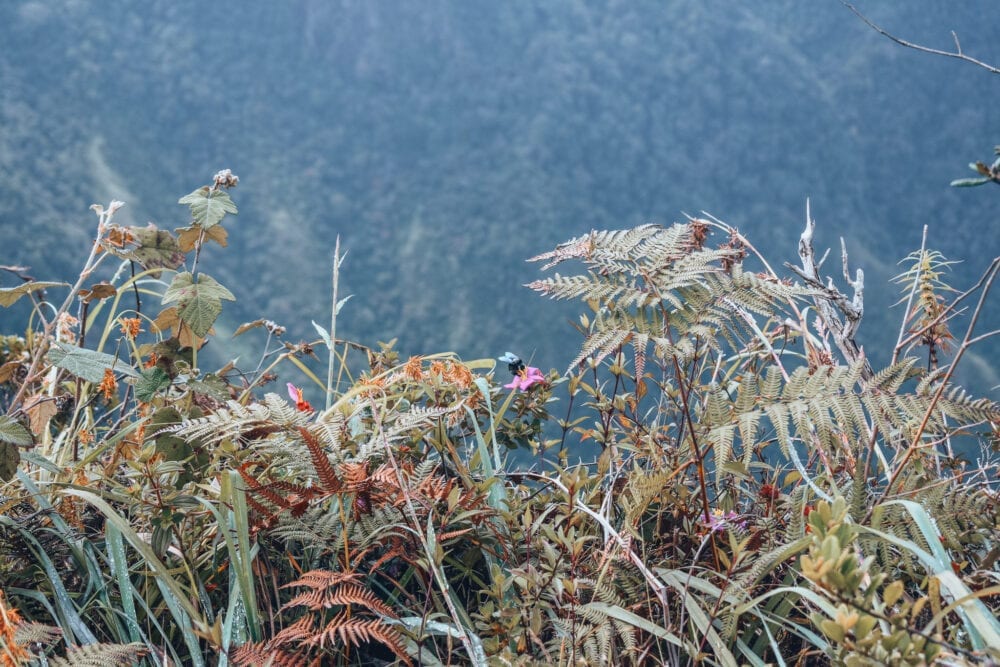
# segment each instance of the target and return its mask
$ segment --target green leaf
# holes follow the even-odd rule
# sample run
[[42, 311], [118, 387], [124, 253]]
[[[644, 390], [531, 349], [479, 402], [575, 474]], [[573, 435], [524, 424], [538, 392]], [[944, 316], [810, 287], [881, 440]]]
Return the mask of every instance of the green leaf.
[[641, 629], [657, 637], [684, 648], [684, 642], [679, 638], [662, 627], [619, 606], [598, 601], [594, 601], [583, 605], [583, 608], [593, 610], [637, 628]]
[[146, 228], [131, 227], [130, 230], [139, 246], [127, 253], [128, 257], [140, 263], [145, 269], [158, 268], [175, 269], [183, 263], [185, 254], [181, 251], [176, 238], [168, 231], [159, 229], [151, 223]]
[[20, 461], [20, 455], [17, 448], [14, 444], [7, 442], [0, 442], [0, 481], [6, 482], [13, 478], [17, 470], [17, 467]]
[[238, 209], [224, 190], [212, 190], [206, 185], [178, 200], [178, 204], [187, 204], [190, 208], [194, 222], [207, 230], [219, 223], [227, 213], [238, 214]]
[[9, 307], [23, 296], [31, 292], [58, 286], [66, 286], [68, 283], [56, 282], [40, 282], [34, 281], [25, 283], [13, 288], [0, 288], [0, 306], [5, 307]]
[[135, 382], [135, 391], [137, 400], [144, 402], [148, 402], [161, 390], [169, 386], [171, 382], [169, 375], [162, 369], [157, 367], [141, 371], [139, 379]]
[[32, 434], [22, 425], [8, 416], [0, 415], [0, 442], [8, 443], [21, 446], [28, 446], [33, 444]]
[[137, 377], [137, 372], [130, 366], [108, 354], [86, 349], [60, 342], [54, 342], [48, 354], [49, 361], [54, 365], [92, 383], [100, 383], [103, 379], [105, 370], [112, 369], [117, 373], [121, 373], [133, 377]]
[[212, 397], [224, 401], [228, 400], [230, 397], [225, 381], [215, 374], [208, 374], [199, 380], [191, 380], [187, 382], [188, 387], [195, 393]]
[[991, 178], [971, 178], [954, 180], [949, 184], [953, 187], [975, 187], [990, 182]]
[[178, 301], [178, 315], [191, 329], [193, 333], [199, 337], [205, 337], [222, 310], [221, 299], [234, 301], [235, 297], [223, 286], [206, 274], [200, 272], [197, 283], [191, 272], [184, 272], [176, 275], [163, 296], [163, 304]]
[[314, 327], [319, 334], [324, 343], [328, 349], [333, 349], [333, 343], [327, 330], [313, 320], [311, 322]]
[[201, 338], [207, 335], [221, 311], [221, 303], [217, 300], [200, 297], [196, 297], [188, 302], [179, 312], [180, 318], [189, 325], [193, 333]]

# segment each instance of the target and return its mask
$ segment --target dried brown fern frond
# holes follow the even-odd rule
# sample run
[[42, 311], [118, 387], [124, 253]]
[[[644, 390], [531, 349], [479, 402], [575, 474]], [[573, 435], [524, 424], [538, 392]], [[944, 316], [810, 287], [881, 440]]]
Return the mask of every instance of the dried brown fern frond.
[[[235, 664], [305, 664], [311, 656], [315, 664], [324, 664], [334, 655], [355, 654], [355, 649], [365, 644], [377, 643], [386, 647], [404, 663], [411, 664], [400, 634], [385, 618], [397, 619], [394, 610], [361, 583], [361, 573], [336, 572], [325, 570], [312, 570], [282, 588], [303, 587], [307, 589], [290, 600], [281, 609], [306, 608], [306, 613], [276, 634], [269, 641], [246, 645], [232, 654]], [[331, 619], [328, 610], [338, 609]]]
[[328, 493], [336, 493], [342, 489], [342, 485], [322, 445], [317, 437], [310, 432], [308, 428], [300, 426], [298, 431], [307, 447], [317, 474], [324, 490]]
[[359, 573], [334, 572], [326, 570], [313, 570], [303, 574], [301, 578], [282, 587], [284, 588], [303, 587], [310, 589], [299, 594], [283, 606], [284, 609], [304, 606], [313, 611], [327, 609], [336, 606], [344, 606], [359, 605], [381, 615], [396, 618], [395, 612], [370, 591], [361, 585]]
[[232, 651], [230, 657], [232, 664], [238, 667], [302, 667], [306, 665], [318, 665], [322, 664], [323, 655], [310, 658], [308, 649], [288, 650], [272, 647], [269, 642], [244, 643]]
[[412, 663], [402, 643], [401, 637], [397, 630], [380, 619], [364, 619], [356, 617], [351, 617], [346, 611], [339, 614], [325, 626], [321, 632], [309, 639], [308, 643], [321, 647], [330, 646], [351, 646], [355, 647], [368, 643], [377, 642], [391, 649], [393, 653], [408, 665]]

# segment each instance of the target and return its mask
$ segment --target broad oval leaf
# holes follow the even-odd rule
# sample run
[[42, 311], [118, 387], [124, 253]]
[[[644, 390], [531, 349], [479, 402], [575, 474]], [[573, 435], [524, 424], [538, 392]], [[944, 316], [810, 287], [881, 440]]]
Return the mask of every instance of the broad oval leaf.
[[153, 223], [149, 223], [146, 228], [133, 227], [129, 228], [136, 242], [140, 246], [126, 253], [128, 257], [138, 262], [146, 269], [157, 268], [175, 269], [183, 263], [184, 255], [179, 246], [177, 240], [169, 231], [158, 229]]
[[98, 383], [102, 381], [105, 369], [113, 369], [115, 373], [120, 373], [133, 377], [137, 376], [136, 371], [130, 366], [111, 355], [59, 342], [54, 342], [47, 356], [52, 364], [90, 382]]
[[23, 296], [32, 292], [58, 286], [66, 286], [68, 283], [58, 282], [43, 282], [33, 281], [11, 288], [0, 288], [0, 306], [5, 307], [9, 307]]

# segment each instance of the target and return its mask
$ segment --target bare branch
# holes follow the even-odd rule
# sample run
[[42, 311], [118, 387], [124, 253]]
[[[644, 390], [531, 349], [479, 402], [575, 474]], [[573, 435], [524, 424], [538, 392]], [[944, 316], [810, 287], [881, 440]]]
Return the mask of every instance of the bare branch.
[[956, 33], [952, 30], [952, 34], [957, 50], [953, 52], [935, 49], [910, 42], [894, 36], [881, 27], [875, 24], [863, 14], [852, 4], [846, 0], [840, 0], [840, 2], [871, 28], [899, 45], [919, 51], [941, 56], [954, 58], [968, 62], [980, 67], [994, 74], [1000, 74], [1000, 68], [994, 66], [967, 55], [963, 52]]
[[837, 346], [849, 364], [864, 359], [863, 378], [867, 379], [873, 376], [873, 371], [855, 337], [863, 315], [863, 303], [864, 281], [863, 272], [859, 269], [854, 280], [849, 277], [846, 248], [842, 243], [842, 260], [845, 279], [853, 290], [853, 298], [850, 299], [835, 287], [832, 278], [825, 285], [820, 275], [820, 263], [816, 262], [813, 241], [815, 226], [807, 200], [806, 225], [799, 242], [799, 254], [802, 264], [800, 268], [788, 263], [784, 264], [799, 276], [811, 287], [824, 293], [814, 300], [823, 326], [832, 333]]

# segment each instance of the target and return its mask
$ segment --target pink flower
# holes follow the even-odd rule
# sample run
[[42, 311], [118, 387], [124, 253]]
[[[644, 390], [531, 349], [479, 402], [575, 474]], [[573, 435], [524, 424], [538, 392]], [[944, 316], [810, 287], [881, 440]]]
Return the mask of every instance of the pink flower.
[[296, 402], [296, 410], [304, 412], [312, 412], [313, 410], [312, 406], [304, 399], [302, 390], [289, 382], [287, 385], [288, 394], [292, 401]]
[[741, 529], [745, 529], [747, 524], [746, 520], [739, 520], [740, 515], [735, 512], [731, 511], [723, 513], [722, 510], [717, 509], [713, 511], [711, 516], [706, 518], [703, 522], [706, 527], [712, 532], [720, 531], [727, 527], [733, 527]]
[[519, 371], [514, 377], [511, 383], [504, 385], [505, 388], [512, 389], [519, 389], [524, 392], [536, 384], [544, 384], [546, 380], [539, 368], [529, 366]]

